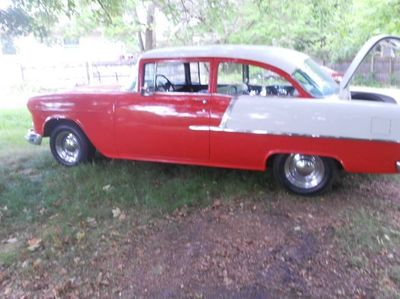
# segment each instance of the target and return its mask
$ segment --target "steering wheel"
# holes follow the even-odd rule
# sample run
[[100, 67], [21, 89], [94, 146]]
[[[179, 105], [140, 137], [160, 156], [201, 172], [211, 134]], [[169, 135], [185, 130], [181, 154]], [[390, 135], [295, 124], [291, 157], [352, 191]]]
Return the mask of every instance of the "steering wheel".
[[[157, 74], [155, 80], [155, 90], [158, 91], [176, 91], [176, 89], [174, 85], [172, 83], [166, 76], [161, 74]], [[165, 81], [163, 84], [162, 81]], [[159, 80], [160, 79], [162, 80]]]

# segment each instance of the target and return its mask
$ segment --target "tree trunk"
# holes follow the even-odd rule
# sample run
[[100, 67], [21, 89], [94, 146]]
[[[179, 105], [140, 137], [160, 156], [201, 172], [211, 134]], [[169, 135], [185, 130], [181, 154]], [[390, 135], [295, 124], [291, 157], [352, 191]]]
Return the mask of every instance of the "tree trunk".
[[155, 14], [155, 6], [153, 2], [152, 2], [148, 4], [147, 9], [147, 16], [145, 34], [145, 50], [149, 50], [154, 48], [155, 46], [155, 38], [154, 28], [155, 22], [154, 18]]
[[145, 48], [143, 42], [142, 34], [139, 30], [137, 33], [138, 34], [138, 38], [140, 50], [141, 52], [145, 51]]

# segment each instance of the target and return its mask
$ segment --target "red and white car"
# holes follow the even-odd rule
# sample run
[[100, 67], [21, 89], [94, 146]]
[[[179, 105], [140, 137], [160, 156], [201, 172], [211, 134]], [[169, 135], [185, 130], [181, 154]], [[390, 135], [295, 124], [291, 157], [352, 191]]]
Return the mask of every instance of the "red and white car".
[[339, 169], [350, 172], [367, 173], [395, 173], [400, 171], [400, 105], [379, 101], [352, 100], [348, 85], [353, 74], [363, 58], [373, 46], [389, 38], [400, 40], [400, 37], [378, 36], [370, 40], [360, 51], [344, 76], [339, 87], [326, 72], [307, 55], [291, 50], [274, 47], [227, 45], [157, 49], [143, 54], [138, 60], [131, 85], [124, 89], [74, 92], [33, 97], [28, 101], [28, 108], [32, 114], [34, 129], [28, 133], [27, 138], [31, 143], [40, 144], [42, 137], [50, 137], [50, 147], [55, 159], [63, 165], [74, 166], [91, 158], [96, 150], [109, 158], [201, 165], [264, 171], [270, 166], [277, 180], [290, 191], [305, 195], [317, 194], [330, 187]]
[[340, 84], [341, 81], [343, 77], [343, 74], [330, 68], [326, 66], [321, 66], [323, 70], [327, 72], [332, 78], [333, 80], [339, 84]]

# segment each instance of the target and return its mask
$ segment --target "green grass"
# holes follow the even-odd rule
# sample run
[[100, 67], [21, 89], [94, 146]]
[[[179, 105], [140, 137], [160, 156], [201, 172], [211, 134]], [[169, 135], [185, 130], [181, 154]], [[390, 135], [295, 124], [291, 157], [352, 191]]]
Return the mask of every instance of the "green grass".
[[[25, 137], [28, 129], [32, 128], [32, 120], [29, 111], [25, 108], [21, 108], [15, 109], [0, 110], [0, 162], [9, 161], [7, 160], [13, 159], [19, 156], [28, 156], [44, 149], [40, 147], [34, 147], [26, 142]], [[44, 145], [48, 144], [45, 140]]]
[[0, 208], [2, 212], [3, 223], [34, 222], [57, 213], [66, 221], [71, 222], [88, 217], [104, 218], [110, 216], [112, 207], [118, 206], [122, 208], [149, 209], [155, 214], [172, 211], [183, 206], [204, 206], [217, 199], [227, 200], [239, 196], [256, 196], [265, 191], [265, 187], [271, 181], [268, 174], [262, 173], [154, 163], [123, 161], [115, 161], [104, 159], [97, 160], [93, 163], [71, 168], [62, 167], [54, 161], [46, 143], [39, 147], [27, 144], [23, 137], [31, 122], [29, 113], [23, 109], [0, 111]]
[[[32, 236], [42, 239], [45, 245], [42, 251], [27, 254], [24, 244], [21, 252], [10, 253], [5, 251], [0, 254], [0, 265], [8, 267], [19, 260], [23, 260], [26, 255], [49, 259], [58, 258], [61, 253], [65, 255], [64, 262], [68, 261], [68, 256], [74, 254], [74, 250], [69, 248], [96, 247], [104, 234], [108, 235], [110, 224], [114, 227], [125, 223], [113, 220], [112, 209], [117, 207], [124, 213], [139, 223], [144, 224], [156, 217], [182, 207], [200, 207], [208, 205], [217, 199], [228, 200], [239, 197], [254, 198], [264, 195], [272, 181], [268, 173], [239, 171], [167, 164], [111, 160], [98, 158], [94, 162], [70, 168], [63, 167], [54, 161], [49, 149], [47, 140], [40, 146], [29, 145], [23, 138], [26, 131], [31, 125], [30, 115], [27, 110], [0, 110], [0, 230], [0, 240], [6, 239], [10, 236], [23, 234], [28, 238]], [[97, 223], [95, 227], [90, 227], [88, 217], [94, 218]]]
[[381, 250], [389, 251], [389, 252], [400, 246], [400, 230], [392, 224], [389, 218], [377, 211], [374, 211], [366, 208], [362, 208], [358, 211], [351, 211], [347, 212], [344, 218], [346, 219], [346, 225], [339, 230], [338, 233], [339, 241], [351, 259], [349, 261], [351, 265], [361, 268], [363, 266], [365, 259], [365, 255], [369, 253], [378, 254]]
[[13, 251], [8, 251], [6, 252], [0, 252], [0, 265], [9, 266], [15, 262], [17, 260], [18, 256], [17, 252]]
[[216, 198], [227, 199], [242, 195], [258, 194], [263, 191], [269, 179], [266, 174], [194, 167], [158, 164], [153, 163], [122, 161], [99, 161], [93, 164], [88, 164], [73, 168], [67, 168], [60, 166], [53, 161], [49, 152], [42, 152], [33, 157], [36, 161], [27, 161], [22, 169], [15, 167], [10, 174], [10, 168], [0, 167], [1, 174], [0, 185], [0, 206], [7, 206], [6, 216], [11, 219], [21, 217], [25, 220], [30, 220], [35, 217], [37, 210], [45, 209], [49, 213], [61, 213], [67, 218], [72, 219], [77, 217], [105, 217], [104, 213], [108, 213], [113, 205], [125, 207], [150, 208], [155, 212], [169, 212], [184, 205], [191, 206], [200, 206], [208, 204]]

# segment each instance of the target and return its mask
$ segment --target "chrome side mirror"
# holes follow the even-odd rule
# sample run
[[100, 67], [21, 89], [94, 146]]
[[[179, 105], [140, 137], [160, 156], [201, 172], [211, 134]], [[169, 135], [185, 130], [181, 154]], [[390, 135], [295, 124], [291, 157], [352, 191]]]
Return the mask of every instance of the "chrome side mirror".
[[152, 96], [154, 93], [154, 88], [146, 86], [148, 85], [146, 83], [142, 88], [141, 86], [140, 92], [142, 96]]

